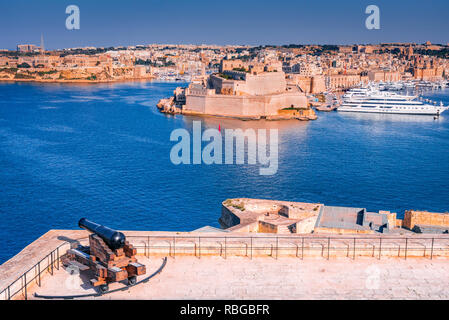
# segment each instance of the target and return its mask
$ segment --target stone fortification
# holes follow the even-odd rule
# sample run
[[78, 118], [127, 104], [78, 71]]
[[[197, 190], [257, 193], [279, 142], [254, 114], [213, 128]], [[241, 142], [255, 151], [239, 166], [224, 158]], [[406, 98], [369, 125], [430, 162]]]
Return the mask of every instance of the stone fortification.
[[237, 70], [226, 70], [221, 73], [213, 74], [199, 82], [191, 83], [187, 89], [176, 88], [173, 100], [162, 99], [157, 106], [163, 113], [178, 113], [196, 115], [207, 115], [231, 117], [237, 118], [279, 120], [286, 119], [313, 120], [317, 118], [314, 110], [310, 108], [305, 94], [296, 86], [287, 86], [284, 72], [280, 71], [266, 72], [248, 72]]
[[364, 208], [343, 207], [331, 206], [315, 203], [306, 203], [256, 199], [239, 198], [237, 199], [228, 199], [222, 203], [222, 213], [219, 220], [221, 227], [231, 232], [247, 232], [289, 234], [337, 234], [341, 235], [350, 234], [373, 234], [410, 235], [414, 233], [421, 233], [444, 234], [449, 233], [449, 213], [432, 213], [425, 211], [418, 211], [410, 210], [406, 211], [403, 220], [397, 218], [396, 212], [387, 211], [369, 212]]

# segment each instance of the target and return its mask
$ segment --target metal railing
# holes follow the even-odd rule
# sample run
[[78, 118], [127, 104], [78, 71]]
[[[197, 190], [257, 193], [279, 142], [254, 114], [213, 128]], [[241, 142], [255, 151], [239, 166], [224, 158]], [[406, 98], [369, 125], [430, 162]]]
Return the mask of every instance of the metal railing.
[[[59, 271], [60, 265], [60, 248], [68, 243], [63, 243], [48, 254], [37, 263], [26, 271], [19, 277], [0, 292], [0, 297], [6, 300], [10, 300], [20, 293], [21, 293], [26, 301], [28, 297], [28, 291], [27, 293], [28, 286], [34, 282], [40, 287], [42, 282], [41, 281], [43, 274], [47, 272], [53, 275], [55, 269]], [[30, 273], [35, 274], [30, 278]], [[18, 281], [20, 284], [17, 290]]]
[[[160, 254], [160, 250], [166, 250], [169, 256], [175, 258], [176, 254], [180, 255], [184, 254], [193, 255], [199, 258], [203, 255], [218, 255], [225, 259], [234, 252], [245, 252], [244, 256], [251, 259], [256, 255], [266, 255], [276, 259], [286, 252], [293, 252], [293, 256], [302, 259], [307, 256], [320, 256], [329, 260], [332, 254], [341, 252], [335, 256], [343, 256], [355, 260], [357, 256], [372, 257], [380, 259], [388, 253], [388, 257], [395, 256], [406, 259], [410, 252], [422, 252], [422, 257], [432, 259], [436, 256], [449, 256], [449, 237], [360, 237], [338, 236], [233, 236], [222, 235], [224, 236], [154, 235], [137, 236], [127, 235], [127, 237], [136, 249], [140, 250], [139, 254], [149, 257], [154, 253]], [[55, 269], [60, 270], [60, 258], [65, 252], [60, 252], [62, 247], [69, 244], [67, 240], [48, 254], [0, 292], [0, 299], [9, 300], [22, 293], [24, 300], [28, 299], [28, 286], [35, 282], [40, 288], [42, 276], [46, 273], [53, 275]], [[88, 237], [75, 240], [84, 242]], [[318, 252], [318, 254], [309, 254], [312, 252]], [[191, 248], [189, 253], [189, 244]], [[345, 254], [341, 255], [344, 250]]]
[[449, 255], [449, 237], [359, 237], [337, 236], [270, 236], [190, 236], [186, 235], [164, 236], [127, 236], [135, 248], [143, 250], [144, 255], [148, 257], [155, 251], [166, 250], [169, 256], [174, 257], [181, 249], [185, 254], [191, 244], [190, 254], [201, 258], [202, 252], [206, 252], [210, 255], [219, 255], [226, 259], [229, 253], [240, 251], [244, 248], [245, 256], [251, 258], [255, 255], [264, 254], [278, 259], [280, 252], [293, 251], [295, 256], [302, 259], [306, 256], [317, 256], [309, 253], [315, 251], [321, 251], [320, 256], [329, 259], [332, 253], [345, 251], [347, 257], [355, 260], [357, 256], [369, 256], [381, 259], [382, 255], [402, 257], [406, 260], [410, 252], [416, 257], [416, 252], [422, 252], [422, 257], [432, 259], [436, 255]]

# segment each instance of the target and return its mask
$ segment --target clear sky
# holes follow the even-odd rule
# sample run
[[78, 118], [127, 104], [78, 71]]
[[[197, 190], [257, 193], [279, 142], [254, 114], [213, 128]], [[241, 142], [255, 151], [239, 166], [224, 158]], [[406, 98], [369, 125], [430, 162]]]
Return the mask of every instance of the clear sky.
[[[46, 49], [52, 49], [85, 46], [110, 46], [158, 43], [209, 44], [246, 44], [253, 45], [276, 44], [311, 44], [341, 44], [395, 42], [413, 42], [422, 43], [428, 40], [433, 43], [449, 43], [449, 0], [358, 0], [256, 0], [107, 0], [10, 0], [0, 0], [0, 49], [15, 49], [17, 44], [30, 43], [39, 45], [42, 32], [44, 36]], [[67, 30], [65, 26], [66, 15], [65, 8], [72, 3], [80, 8], [80, 30]], [[368, 30], [365, 26], [366, 17], [365, 10], [369, 4], [376, 4], [380, 9], [380, 30]]]

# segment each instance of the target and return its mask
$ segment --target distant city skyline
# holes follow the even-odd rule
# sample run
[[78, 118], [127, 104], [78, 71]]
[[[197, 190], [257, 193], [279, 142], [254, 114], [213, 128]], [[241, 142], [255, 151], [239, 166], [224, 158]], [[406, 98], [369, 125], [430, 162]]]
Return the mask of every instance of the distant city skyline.
[[[405, 42], [422, 43], [428, 41], [441, 44], [448, 44], [449, 20], [446, 15], [449, 11], [449, 4], [448, 0], [418, 1], [360, 1], [350, 0], [337, 4], [333, 1], [327, 0], [316, 2], [302, 0], [270, 1], [253, 1], [255, 0], [217, 2], [200, 0], [181, 1], [155, 0], [147, 1], [133, 0], [125, 2], [115, 0], [90, 2], [85, 0], [55, 2], [50, 0], [32, 1], [19, 0], [0, 4], [0, 29], [2, 33], [0, 40], [0, 49], [16, 50], [17, 44], [40, 44], [42, 33], [48, 50], [89, 46], [98, 47], [144, 45], [154, 43], [171, 44], [264, 45], [313, 44], [365, 44]], [[365, 8], [373, 3], [380, 8], [380, 30], [367, 30], [364, 22], [368, 16], [365, 12]], [[73, 4], [80, 8], [81, 21], [79, 30], [66, 30], [65, 21], [68, 16], [65, 12], [66, 7]]]

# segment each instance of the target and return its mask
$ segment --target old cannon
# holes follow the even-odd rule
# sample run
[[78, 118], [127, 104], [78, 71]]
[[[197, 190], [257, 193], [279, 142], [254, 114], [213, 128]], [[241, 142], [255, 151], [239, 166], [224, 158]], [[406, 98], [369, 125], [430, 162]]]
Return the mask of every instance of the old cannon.
[[138, 275], [142, 275], [146, 273], [146, 266], [139, 263], [135, 257], [137, 251], [126, 239], [125, 234], [82, 218], [78, 223], [80, 227], [92, 232], [89, 236], [89, 247], [80, 246], [68, 250], [66, 255], [62, 261], [66, 267], [71, 267], [80, 271], [93, 271], [96, 275], [90, 281], [92, 285], [99, 288], [101, 292], [105, 292], [109, 289], [108, 284], [114, 282], [127, 280], [129, 285], [135, 285]]

